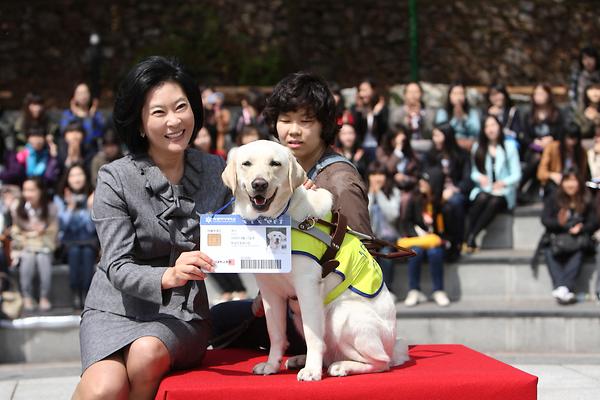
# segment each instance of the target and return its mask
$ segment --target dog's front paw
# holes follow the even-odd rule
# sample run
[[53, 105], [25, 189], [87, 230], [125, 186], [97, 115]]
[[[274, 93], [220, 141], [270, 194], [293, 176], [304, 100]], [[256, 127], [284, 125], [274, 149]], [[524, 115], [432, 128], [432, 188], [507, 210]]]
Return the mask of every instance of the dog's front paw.
[[321, 380], [322, 376], [322, 370], [320, 369], [313, 369], [306, 367], [304, 368], [303, 368], [298, 372], [297, 377], [298, 381], [317, 381]]
[[306, 363], [306, 355], [299, 355], [288, 358], [285, 365], [287, 369], [294, 370], [300, 369], [304, 367]]
[[328, 375], [333, 376], [340, 377], [349, 375], [349, 371], [348, 370], [343, 362], [336, 362], [332, 364], [331, 364], [328, 369]]
[[279, 366], [275, 366], [266, 362], [261, 362], [263, 363], [256, 364], [253, 369], [253, 373], [257, 375], [268, 375], [275, 374], [279, 372]]

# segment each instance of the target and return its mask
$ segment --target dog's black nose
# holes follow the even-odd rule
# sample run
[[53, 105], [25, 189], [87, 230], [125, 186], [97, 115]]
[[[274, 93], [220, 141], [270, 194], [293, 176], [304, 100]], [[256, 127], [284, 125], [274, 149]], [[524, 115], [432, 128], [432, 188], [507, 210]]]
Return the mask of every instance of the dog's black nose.
[[266, 191], [268, 186], [268, 182], [265, 179], [261, 178], [256, 178], [256, 179], [252, 181], [252, 188], [257, 192], [262, 192]]

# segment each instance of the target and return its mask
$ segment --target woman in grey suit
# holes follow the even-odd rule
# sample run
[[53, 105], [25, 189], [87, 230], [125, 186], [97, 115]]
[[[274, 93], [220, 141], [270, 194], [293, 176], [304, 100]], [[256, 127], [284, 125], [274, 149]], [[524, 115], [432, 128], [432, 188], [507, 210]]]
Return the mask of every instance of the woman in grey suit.
[[231, 195], [220, 179], [225, 163], [218, 157], [187, 148], [202, 125], [203, 119], [201, 98], [196, 84], [180, 65], [162, 57], [150, 57], [134, 67], [122, 82], [116, 98], [114, 113], [115, 128], [130, 150], [130, 155], [104, 166], [99, 172], [92, 214], [101, 243], [102, 257], [92, 283], [82, 315], [80, 336], [83, 374], [73, 399], [104, 398], [153, 398], [162, 377], [170, 370], [193, 367], [203, 359], [210, 333], [208, 303], [204, 279], [213, 269], [213, 261], [199, 250], [199, 227], [197, 214], [215, 211], [227, 203]]

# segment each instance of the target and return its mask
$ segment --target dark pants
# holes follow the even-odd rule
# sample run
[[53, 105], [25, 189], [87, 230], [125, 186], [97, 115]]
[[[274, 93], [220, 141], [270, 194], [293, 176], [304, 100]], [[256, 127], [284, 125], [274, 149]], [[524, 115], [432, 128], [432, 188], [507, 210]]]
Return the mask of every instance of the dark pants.
[[553, 282], [553, 287], [556, 288], [560, 286], [565, 286], [572, 291], [575, 289], [575, 281], [581, 269], [583, 258], [583, 251], [577, 251], [569, 255], [558, 257], [553, 256], [550, 248], [546, 248], [544, 251], [547, 265]]
[[[249, 299], [248, 300], [232, 301], [221, 303], [212, 307], [210, 310], [213, 323], [213, 330], [214, 338], [218, 338], [224, 334], [236, 328], [248, 320], [253, 319], [252, 308], [252, 304], [253, 300]], [[268, 350], [270, 345], [265, 316], [258, 318], [254, 318], [249, 325], [247, 330], [243, 332], [234, 340], [225, 346], [228, 348], [243, 348], [257, 350]], [[292, 319], [288, 311], [287, 324], [287, 337], [289, 344], [286, 354], [291, 355], [306, 354], [306, 345], [302, 336], [296, 330]], [[224, 337], [223, 341], [228, 340]]]
[[433, 287], [433, 291], [443, 290], [443, 267], [444, 251], [443, 247], [437, 247], [426, 250], [415, 247], [411, 248], [416, 252], [416, 256], [412, 257], [408, 259], [409, 277], [409, 290], [420, 290], [421, 265], [425, 257], [427, 257], [429, 262], [431, 276]]
[[216, 281], [219, 286], [223, 292], [245, 292], [246, 289], [237, 273], [227, 273], [225, 274], [213, 274], [211, 275]]
[[463, 241], [465, 228], [464, 224], [465, 216], [465, 196], [460, 192], [454, 194], [442, 207], [443, 220], [447, 222], [444, 227], [446, 235], [452, 246], [452, 249], [459, 251]]
[[89, 289], [95, 270], [95, 263], [97, 255], [97, 251], [94, 247], [87, 245], [68, 245], [67, 259], [69, 267], [70, 288], [76, 293], [80, 291], [86, 294]]
[[468, 213], [469, 219], [469, 226], [467, 230], [467, 241], [469, 242], [474, 241], [476, 237], [494, 218], [498, 213], [507, 208], [507, 204], [506, 199], [502, 196], [497, 196], [484, 192], [478, 194], [470, 208]]

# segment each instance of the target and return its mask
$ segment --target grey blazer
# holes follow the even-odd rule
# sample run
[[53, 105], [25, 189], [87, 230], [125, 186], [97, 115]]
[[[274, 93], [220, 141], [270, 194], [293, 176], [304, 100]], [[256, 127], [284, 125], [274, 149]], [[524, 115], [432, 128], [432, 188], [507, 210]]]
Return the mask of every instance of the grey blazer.
[[209, 312], [205, 285], [203, 281], [189, 281], [185, 286], [167, 290], [161, 290], [161, 278], [166, 269], [173, 265], [182, 252], [199, 249], [199, 229], [197, 213], [215, 212], [231, 198], [230, 190], [224, 186], [221, 179], [224, 163], [219, 157], [188, 149], [185, 154], [185, 164], [184, 175], [179, 185], [171, 185], [159, 169], [148, 156], [127, 156], [102, 167], [99, 172], [92, 213], [101, 244], [102, 256], [92, 282], [86, 301], [86, 308], [96, 309], [145, 321], [174, 317], [185, 321], [208, 318]]

